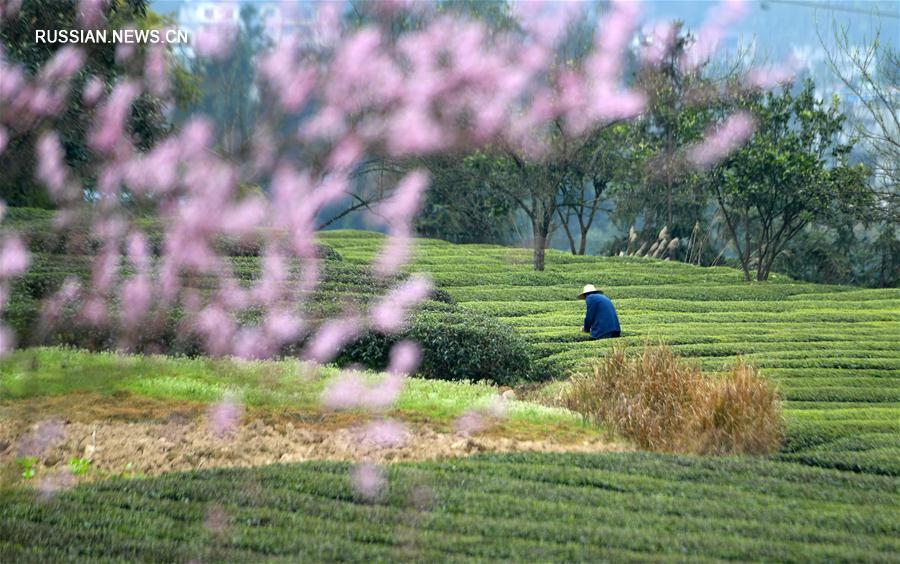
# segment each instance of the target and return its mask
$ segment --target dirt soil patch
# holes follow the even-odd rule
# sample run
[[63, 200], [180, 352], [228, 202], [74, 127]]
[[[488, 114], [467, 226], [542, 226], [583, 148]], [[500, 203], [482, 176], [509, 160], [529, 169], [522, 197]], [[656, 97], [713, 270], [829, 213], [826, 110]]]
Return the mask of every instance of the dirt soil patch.
[[226, 434], [216, 433], [207, 420], [207, 406], [185, 402], [166, 402], [133, 396], [116, 401], [112, 398], [86, 394], [79, 398], [47, 398], [0, 404], [0, 464], [12, 465], [37, 438], [46, 442], [38, 457], [37, 475], [66, 468], [72, 458], [90, 459], [90, 470], [82, 479], [94, 479], [111, 475], [156, 475], [168, 472], [221, 467], [249, 467], [281, 462], [328, 460], [383, 462], [410, 461], [464, 456], [485, 452], [604, 452], [628, 450], [626, 445], [594, 437], [557, 437], [537, 439], [503, 435], [502, 429], [510, 424], [499, 424], [472, 435], [436, 429], [423, 422], [407, 422], [407, 432], [400, 442], [395, 437], [386, 442], [366, 428], [370, 418], [355, 414], [330, 414], [247, 412], [236, 427]]

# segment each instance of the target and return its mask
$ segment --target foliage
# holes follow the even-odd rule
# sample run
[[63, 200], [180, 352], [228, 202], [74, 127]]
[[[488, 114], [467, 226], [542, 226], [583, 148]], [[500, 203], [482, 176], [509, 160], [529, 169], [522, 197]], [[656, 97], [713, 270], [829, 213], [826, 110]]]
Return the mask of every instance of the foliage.
[[68, 468], [74, 476], [82, 476], [87, 474], [90, 469], [91, 461], [86, 458], [82, 458], [74, 457], [69, 460], [68, 464]]
[[[0, 558], [5, 561], [82, 559], [87, 560], [333, 560], [366, 562], [383, 560], [564, 561], [684, 560], [686, 554], [719, 560], [784, 561], [890, 561], [898, 552], [896, 510], [899, 501], [895, 478], [857, 474], [749, 458], [704, 458], [635, 453], [588, 455], [550, 453], [497, 455], [389, 466], [389, 488], [384, 500], [374, 504], [358, 500], [348, 478], [348, 464], [329, 462], [272, 465], [260, 468], [205, 470], [141, 480], [118, 479], [80, 486], [45, 503], [35, 503], [34, 493], [21, 490], [1, 493]], [[213, 510], [224, 516], [223, 528], [210, 530], [202, 525]]]
[[[408, 329], [391, 335], [370, 331], [346, 349], [337, 361], [342, 364], [359, 363], [371, 368], [386, 368], [391, 347], [400, 340], [411, 339], [420, 343], [424, 352], [419, 374], [427, 378], [472, 381], [488, 380], [505, 384], [534, 379], [547, 379], [559, 375], [548, 363], [537, 372], [528, 345], [510, 326], [478, 313], [456, 308], [452, 296], [439, 287], [431, 291], [432, 302], [415, 315]], [[5, 316], [23, 344], [63, 344], [97, 350], [113, 350], [120, 346], [114, 325], [83, 323], [77, 319], [78, 303], [68, 305], [52, 324], [42, 323], [40, 301], [49, 298], [69, 280], [89, 280], [91, 259], [79, 255], [94, 253], [101, 243], [83, 245], [79, 252], [69, 237], [79, 230], [58, 233], [46, 227], [53, 220], [42, 212], [19, 211], [13, 216], [18, 232], [37, 235], [25, 238], [35, 253], [31, 269], [13, 284], [11, 298]], [[355, 265], [340, 265], [341, 255], [330, 246], [319, 244], [320, 256], [326, 259], [320, 290], [306, 308], [314, 320], [324, 318], [341, 308], [351, 295], [362, 301], [387, 289], [391, 281], [378, 281], [369, 268]], [[179, 308], [170, 308], [164, 316], [147, 321], [133, 337], [133, 350], [174, 355], [198, 355], [202, 349], [202, 340], [184, 325], [184, 312]], [[232, 268], [245, 284], [261, 277], [262, 261], [258, 258], [260, 241], [250, 238], [243, 241], [223, 241], [219, 251], [231, 257]], [[209, 277], [196, 277], [193, 287], [209, 291], [216, 287], [216, 281]], [[282, 354], [298, 354], [306, 340], [297, 340], [283, 346]], [[297, 277], [302, 274], [302, 268], [298, 264], [292, 270]], [[247, 313], [246, 322], [256, 322], [252, 312]], [[129, 267], [122, 264], [121, 271], [127, 271]], [[63, 250], [70, 254], [54, 254]], [[50, 233], [53, 237], [39, 236]]]
[[836, 98], [829, 103], [816, 98], [814, 82], [806, 81], [796, 96], [787, 87], [780, 93], [752, 96], [746, 103], [756, 117], [758, 127], [749, 144], [731, 155], [711, 173], [707, 180], [726, 222], [732, 244], [737, 253], [747, 281], [754, 263], [757, 280], [767, 280], [775, 261], [794, 237], [809, 223], [822, 222], [841, 213], [864, 219], [872, 209], [874, 194], [866, 184], [867, 170], [863, 165], [852, 166], [846, 161], [851, 145], [843, 141], [843, 124], [846, 118], [839, 110]]
[[515, 228], [515, 205], [511, 198], [502, 192], [493, 189], [485, 177], [478, 153], [459, 157], [433, 158], [423, 163], [428, 169], [434, 180], [429, 190], [422, 210], [416, 220], [417, 233], [423, 236], [434, 237], [457, 243], [492, 243], [501, 244], [510, 242]]
[[[0, 198], [9, 205], [47, 208], [55, 206], [42, 184], [34, 177], [36, 168], [35, 147], [40, 131], [49, 126], [59, 131], [67, 165], [90, 176], [89, 165], [93, 157], [87, 142], [88, 129], [94, 118], [93, 108], [83, 100], [83, 91], [90, 78], [97, 76], [107, 88], [125, 74], [126, 61], [117, 60], [115, 43], [102, 43], [87, 44], [85, 63], [74, 79], [72, 95], [68, 97], [66, 110], [58, 116], [49, 118], [37, 128], [34, 124], [20, 131], [12, 130], [4, 151], [0, 152], [0, 166], [4, 171], [0, 183]], [[78, 14], [79, 3], [74, 1], [60, 2], [53, 0], [30, 0], [21, 4], [17, 17], [5, 20], [0, 28], [0, 38], [6, 59], [23, 65], [29, 74], [36, 74], [64, 47], [59, 43], [36, 43], [35, 30], [79, 30]], [[130, 130], [140, 148], [147, 149], [168, 133], [169, 126], [164, 116], [162, 99], [149, 94], [143, 94], [135, 102], [130, 111]], [[149, 9], [146, 0], [129, 0], [103, 3], [104, 25], [98, 25], [97, 29], [115, 30], [135, 21], [141, 27], [161, 27], [169, 23]], [[175, 96], [188, 98], [193, 84], [180, 65], [174, 65]]]
[[36, 475], [39, 459], [35, 456], [23, 456], [16, 459], [16, 463], [22, 469], [21, 476], [22, 478], [28, 480], [34, 478]]
[[780, 401], [770, 383], [760, 377], [755, 368], [739, 361], [723, 378], [704, 377], [698, 368], [686, 364], [668, 346], [648, 346], [639, 354], [627, 355], [623, 347], [614, 349], [594, 365], [593, 372], [574, 377], [563, 398], [564, 405], [597, 423], [606, 424], [643, 448], [656, 451], [707, 454], [771, 454], [780, 448], [784, 432]]
[[416, 315], [407, 330], [391, 337], [370, 331], [345, 349], [338, 359], [338, 363], [360, 363], [369, 368], [384, 369], [387, 365], [391, 346], [399, 340], [410, 339], [420, 344], [423, 356], [417, 373], [420, 377], [447, 380], [490, 381], [497, 384], [510, 385], [529, 380], [546, 380], [560, 375], [546, 366], [539, 373], [532, 363], [532, 354], [526, 342], [508, 325], [480, 314], [461, 309], [454, 312], [423, 312]]
[[[615, 344], [641, 348], [648, 340], [668, 342], [672, 351], [712, 373], [726, 370], [738, 356], [760, 368], [760, 373], [778, 385], [787, 420], [786, 453], [779, 456], [800, 462], [859, 471], [898, 474], [895, 438], [900, 431], [900, 384], [897, 376], [900, 365], [898, 312], [900, 308], [900, 289], [871, 289], [803, 283], [774, 272], [766, 284], [744, 283], [741, 270], [727, 267], [698, 267], [678, 262], [643, 258], [575, 256], [558, 251], [548, 251], [545, 272], [532, 271], [530, 250], [486, 245], [455, 245], [440, 241], [419, 239], [411, 271], [426, 272], [463, 307], [498, 319], [512, 326], [530, 345], [539, 365], [543, 358], [565, 370], [583, 370]], [[622, 323], [623, 338], [607, 341], [587, 341], [578, 330], [584, 316], [583, 303], [574, 298], [587, 282], [597, 285], [613, 300]], [[341, 253], [345, 264], [366, 263], [377, 251], [383, 237], [369, 232], [339, 231], [326, 233], [322, 239]], [[861, 434], [867, 435], [857, 450], [849, 442]]]
[[241, 6], [239, 22], [236, 31], [236, 36], [228, 53], [221, 57], [213, 58], [198, 57], [191, 60], [191, 72], [197, 79], [198, 97], [180, 110], [183, 120], [197, 114], [203, 114], [213, 121], [217, 129], [217, 149], [227, 154], [239, 155], [248, 150], [259, 114], [262, 110], [262, 101], [256, 89], [256, 68], [260, 55], [272, 47], [258, 9], [251, 4]]

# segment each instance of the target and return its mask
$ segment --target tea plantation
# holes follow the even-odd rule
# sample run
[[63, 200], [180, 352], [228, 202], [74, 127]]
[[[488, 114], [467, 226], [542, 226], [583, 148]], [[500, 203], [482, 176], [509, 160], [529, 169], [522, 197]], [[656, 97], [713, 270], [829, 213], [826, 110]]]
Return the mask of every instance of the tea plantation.
[[[545, 272], [532, 271], [530, 250], [483, 245], [456, 245], [436, 240], [421, 240], [412, 270], [430, 273], [434, 281], [463, 306], [508, 322], [530, 342], [535, 354], [555, 364], [577, 369], [615, 344], [642, 345], [648, 341], [664, 340], [678, 353], [697, 362], [706, 370], [719, 370], [738, 355], [755, 364], [778, 384], [788, 415], [788, 444], [779, 458], [812, 465], [896, 476], [900, 475], [900, 289], [869, 289], [801, 283], [776, 274], [766, 283], [745, 283], [739, 270], [724, 267], [704, 268], [674, 262], [632, 258], [578, 257], [550, 250]], [[585, 283], [594, 283], [615, 302], [623, 329], [623, 339], [592, 341], [580, 332], [585, 306], [575, 297]], [[322, 238], [342, 255], [345, 262], [370, 262], [382, 239], [366, 231], [333, 231]]]
[[[900, 561], [900, 293], [900, 289], [875, 290], [801, 283], [776, 274], [768, 283], [744, 283], [740, 271], [634, 258], [577, 257], [550, 250], [545, 273], [531, 270], [529, 250], [420, 240], [410, 271], [428, 273], [459, 309], [508, 324], [525, 342], [544, 376], [581, 368], [615, 344], [634, 346], [663, 339], [678, 353], [714, 372], [740, 356], [758, 365], [780, 388], [788, 421], [788, 443], [773, 457], [687, 457], [646, 453], [483, 455], [465, 459], [391, 465], [386, 497], [374, 503], [360, 499], [351, 486], [347, 464], [321, 462], [226, 470], [209, 470], [144, 479], [115, 479], [83, 485], [45, 500], [23, 488], [0, 492], [0, 562], [80, 559], [107, 561], [385, 561], [550, 561]], [[321, 238], [342, 257], [326, 287], [330, 293], [366, 294], [352, 270], [373, 260], [383, 236], [361, 231], [331, 231]], [[575, 297], [584, 283], [596, 284], [616, 303], [623, 329], [622, 340], [593, 342], [580, 333], [584, 305]], [[451, 308], [451, 304], [436, 304], [433, 312]]]

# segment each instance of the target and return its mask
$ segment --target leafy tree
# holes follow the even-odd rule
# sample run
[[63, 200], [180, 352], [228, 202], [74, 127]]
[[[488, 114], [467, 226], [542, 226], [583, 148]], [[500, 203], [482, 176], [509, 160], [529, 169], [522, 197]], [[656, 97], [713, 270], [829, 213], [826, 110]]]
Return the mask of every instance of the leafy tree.
[[813, 81], [807, 80], [796, 94], [785, 88], [779, 93], [749, 95], [743, 104], [758, 117], [758, 129], [748, 144], [731, 155], [705, 177], [725, 220], [730, 240], [736, 251], [746, 279], [751, 280], [751, 268], [755, 267], [757, 280], [767, 280], [775, 261], [785, 250], [788, 244], [810, 223], [826, 221], [839, 213], [861, 218], [871, 211], [874, 199], [872, 190], [866, 185], [867, 169], [861, 165], [850, 166], [847, 157], [853, 145], [843, 140], [845, 117], [839, 110], [837, 98], [827, 102], [817, 99]]
[[256, 76], [257, 56], [272, 45], [256, 7], [252, 5], [243, 5], [235, 38], [227, 54], [220, 57], [192, 59], [192, 71], [199, 81], [199, 95], [197, 100], [188, 106], [186, 114], [203, 113], [216, 123], [219, 148], [227, 154], [237, 154], [246, 149], [254, 130], [261, 108], [261, 98], [256, 86]]
[[[653, 242], [664, 227], [672, 239], [704, 241], [703, 248], [693, 250], [701, 255], [700, 262], [709, 264], [718, 253], [714, 245], [716, 238], [712, 225], [708, 193], [698, 181], [698, 176], [685, 160], [681, 148], [701, 139], [718, 112], [727, 110], [728, 100], [718, 95], [710, 95], [738, 73], [734, 67], [715, 74], [707, 62], [690, 69], [683, 64], [683, 57], [696, 38], [684, 30], [681, 23], [676, 23], [673, 30], [674, 43], [658, 65], [641, 67], [636, 77], [636, 84], [648, 97], [647, 108], [635, 122], [632, 140], [633, 152], [642, 162], [640, 166], [633, 165], [631, 182], [614, 192], [615, 209], [612, 219], [624, 233], [635, 227], [638, 241]], [[613, 242], [611, 251], [623, 250], [630, 244], [626, 239]]]
[[572, 254], [585, 255], [588, 235], [599, 213], [612, 211], [601, 207], [601, 203], [613, 201], [612, 192], [631, 193], [635, 188], [634, 180], [639, 174], [638, 169], [646, 157], [646, 146], [636, 133], [636, 128], [626, 123], [618, 123], [600, 131], [589, 139], [581, 153], [569, 162], [571, 169], [570, 182], [564, 183], [557, 211], [559, 222], [567, 238]]
[[500, 244], [509, 242], [515, 227], [515, 205], [511, 198], [502, 192], [493, 189], [484, 176], [482, 155], [476, 154], [461, 157], [456, 155], [428, 158], [421, 164], [431, 172], [432, 181], [422, 210], [417, 218], [417, 233], [427, 237], [436, 237], [458, 243], [493, 243]]
[[[53, 128], [59, 133], [68, 166], [82, 171], [92, 159], [86, 139], [89, 126], [93, 121], [94, 112], [82, 99], [83, 88], [91, 77], [99, 77], [108, 87], [129, 71], [127, 65], [116, 61], [116, 45], [112, 43], [91, 43], [79, 45], [86, 55], [86, 63], [74, 78], [72, 91], [65, 111], [35, 126], [9, 131], [9, 140], [5, 151], [0, 156], [0, 167], [4, 172], [0, 179], [0, 197], [12, 206], [53, 207], [53, 203], [42, 185], [35, 178], [35, 145], [42, 131]], [[0, 28], [0, 38], [6, 57], [11, 61], [23, 65], [27, 72], [35, 75], [65, 43], [35, 43], [35, 29], [61, 30], [79, 29], [78, 2], [71, 0], [30, 0], [23, 2], [16, 17], [5, 20]], [[129, 126], [139, 149], [146, 149], [167, 133], [170, 127], [163, 114], [163, 102], [145, 92], [132, 105]], [[146, 0], [104, 2], [103, 14], [106, 29], [113, 30], [135, 23], [142, 27], [162, 25], [167, 22], [149, 10]], [[176, 81], [176, 96], [188, 95], [189, 79], [180, 68]]]

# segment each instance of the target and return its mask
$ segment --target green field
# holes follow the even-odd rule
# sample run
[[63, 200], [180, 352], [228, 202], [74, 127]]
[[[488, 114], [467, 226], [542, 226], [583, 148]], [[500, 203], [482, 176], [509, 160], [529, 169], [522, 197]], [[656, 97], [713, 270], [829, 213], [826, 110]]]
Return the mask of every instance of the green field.
[[[433, 463], [393, 465], [388, 496], [379, 504], [360, 503], [350, 486], [346, 464], [320, 463], [176, 474], [146, 480], [116, 480], [83, 486], [42, 503], [23, 492], [0, 494], [0, 561], [89, 559], [107, 561], [347, 561], [469, 561], [473, 560], [538, 561], [821, 561], [896, 561], [900, 552], [900, 522], [896, 519], [900, 499], [896, 479], [768, 461], [662, 456], [635, 453], [596, 455], [495, 455]], [[227, 530], [216, 534], [203, 527], [212, 508], [227, 516]]]
[[[900, 327], [900, 291], [803, 284], [775, 274], [766, 283], [745, 283], [739, 270], [633, 258], [578, 257], [550, 250], [545, 273], [531, 270], [529, 250], [421, 240], [410, 271], [427, 273], [462, 306], [504, 321], [525, 337], [537, 358], [577, 371], [617, 343], [636, 347], [658, 339], [711, 372], [742, 356], [776, 382], [785, 401], [788, 440], [782, 451], [772, 457], [684, 457], [646, 453], [490, 455], [457, 460], [392, 465], [389, 496], [374, 504], [357, 499], [349, 483], [347, 465], [321, 462], [236, 470], [215, 470], [135, 480], [116, 479], [83, 485], [43, 502], [21, 488], [0, 494], [0, 561], [55, 560], [78, 557], [100, 560], [419, 560], [629, 560], [900, 561]], [[223, 370], [210, 360], [175, 361], [47, 349], [20, 352], [2, 364], [2, 391], [8, 401], [87, 386], [174, 398], [211, 399], [227, 387], [238, 388], [255, 405], [312, 407], [314, 395], [285, 378], [256, 378], [257, 368]], [[448, 418], [493, 392], [489, 386], [414, 381], [400, 405], [414, 414]], [[584, 304], [574, 298], [584, 283], [597, 284], [616, 302], [625, 336], [617, 341], [590, 342], [580, 332]], [[343, 262], [331, 266], [336, 272], [372, 261], [383, 237], [361, 231], [332, 231], [321, 238], [341, 254]], [[229, 516], [226, 532], [213, 535], [202, 524], [214, 506]], [[30, 387], [17, 380], [29, 372], [29, 354], [41, 357], [38, 382]], [[328, 290], [359, 292], [351, 277], [329, 279]], [[525, 411], [512, 420], [547, 422], [559, 414]], [[119, 380], [121, 362], [156, 363], [159, 371], [138, 367]]]
[[[764, 283], [745, 283], [739, 270], [724, 267], [704, 268], [674, 262], [633, 258], [578, 257], [558, 251], [549, 251], [545, 272], [531, 270], [531, 250], [482, 245], [456, 245], [436, 240], [421, 240], [412, 270], [430, 273], [436, 284], [448, 291], [461, 305], [503, 319], [524, 335], [537, 354], [576, 369], [596, 358], [614, 344], [642, 345], [648, 341], [664, 340], [678, 353], [697, 362], [706, 370], [719, 370], [738, 355], [762, 368], [762, 373], [776, 382], [787, 407], [789, 442], [779, 458], [819, 466], [895, 476], [900, 475], [900, 289], [877, 290], [801, 283], [777, 274]], [[575, 297], [585, 283], [594, 283], [615, 302], [623, 329], [623, 339], [593, 342], [580, 332], [584, 305]], [[381, 240], [367, 232], [339, 231], [324, 234], [323, 240], [340, 252], [346, 262], [370, 262]]]

